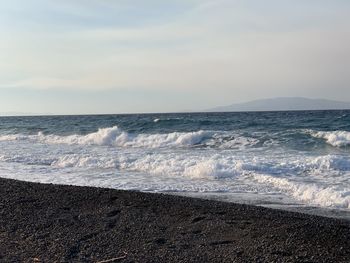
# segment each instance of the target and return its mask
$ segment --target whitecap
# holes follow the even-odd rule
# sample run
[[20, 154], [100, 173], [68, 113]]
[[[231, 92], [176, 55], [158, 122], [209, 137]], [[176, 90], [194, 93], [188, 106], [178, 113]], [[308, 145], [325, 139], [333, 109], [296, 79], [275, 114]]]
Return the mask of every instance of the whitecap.
[[293, 197], [298, 200], [308, 204], [326, 207], [346, 208], [350, 208], [350, 189], [340, 189], [334, 186], [323, 186], [315, 184], [302, 182], [294, 182], [286, 178], [275, 177], [268, 175], [263, 175], [254, 175], [253, 178], [260, 183], [265, 184], [269, 184], [283, 192], [286, 192]]
[[314, 137], [318, 138], [325, 139], [327, 143], [333, 146], [338, 147], [346, 146], [350, 145], [350, 132], [346, 131], [322, 131], [316, 132], [312, 131], [311, 134]]
[[108, 128], [101, 128], [96, 132], [85, 135], [81, 135], [73, 134], [75, 135], [62, 136], [50, 134], [46, 135], [40, 132], [36, 135], [23, 135], [19, 134], [15, 135], [6, 135], [0, 136], [0, 141], [26, 140], [50, 144], [91, 145], [111, 146], [128, 147], [146, 147], [150, 148], [169, 147], [173, 146], [175, 147], [190, 146], [198, 144], [207, 138], [211, 137], [213, 133], [209, 131], [181, 132], [176, 132], [161, 134], [132, 134], [123, 131], [116, 126]]

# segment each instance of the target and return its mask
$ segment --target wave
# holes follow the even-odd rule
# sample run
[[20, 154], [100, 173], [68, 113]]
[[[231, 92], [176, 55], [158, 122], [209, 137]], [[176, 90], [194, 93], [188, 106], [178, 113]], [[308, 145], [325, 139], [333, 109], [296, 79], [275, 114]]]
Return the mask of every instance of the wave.
[[[270, 193], [276, 189], [281, 193], [308, 204], [326, 207], [350, 208], [350, 193], [348, 176], [350, 169], [350, 160], [347, 156], [329, 155], [313, 157], [297, 156], [293, 157], [287, 156], [280, 159], [274, 159], [268, 156], [240, 156], [229, 154], [217, 154], [207, 153], [199, 155], [188, 151], [147, 152], [140, 148], [133, 152], [105, 149], [103, 151], [93, 152], [85, 151], [72, 153], [58, 152], [56, 156], [47, 157], [43, 154], [39, 155], [0, 155], [0, 162], [6, 162], [21, 163], [27, 165], [41, 165], [39, 174], [56, 171], [67, 175], [64, 181], [59, 182], [59, 176], [55, 179], [58, 183], [64, 183], [69, 179], [68, 175], [73, 173], [80, 174], [75, 180], [79, 180], [80, 176], [94, 171], [95, 176], [86, 177], [86, 180], [95, 180], [98, 184], [105, 180], [102, 174], [107, 173], [124, 175], [120, 183], [131, 182], [134, 175], [141, 176], [143, 184], [135, 190], [156, 189], [160, 184], [162, 190], [166, 186], [173, 191], [179, 190], [176, 185], [188, 183], [191, 187], [181, 187], [182, 191], [186, 189], [212, 189], [218, 189], [229, 192], [245, 186], [260, 194]], [[111, 182], [118, 181], [116, 176]], [[296, 179], [303, 181], [292, 181]]]
[[313, 137], [318, 138], [324, 139], [329, 144], [336, 147], [340, 147], [349, 146], [350, 144], [350, 132], [346, 131], [318, 131], [320, 132], [311, 131], [310, 133]]
[[161, 176], [196, 178], [214, 179], [231, 178], [240, 174], [240, 161], [233, 161], [229, 158], [227, 159], [216, 156], [209, 158], [187, 158], [189, 157], [170, 154], [166, 155], [162, 154], [152, 155], [148, 155], [138, 158], [130, 157], [126, 157], [122, 155], [113, 158], [111, 157], [102, 157], [104, 158], [88, 155], [79, 155], [73, 154], [59, 157], [58, 159], [51, 163], [51, 166], [61, 168], [73, 167], [96, 168], [115, 168], [122, 171], [145, 173]]
[[62, 136], [50, 134], [46, 135], [41, 132], [35, 135], [26, 135], [20, 134], [4, 135], [0, 136], [0, 141], [16, 141], [27, 140], [35, 142], [51, 144], [90, 145], [129, 147], [141, 147], [152, 148], [175, 147], [204, 146], [236, 149], [240, 148], [244, 148], [256, 145], [259, 141], [257, 139], [236, 135], [230, 135], [201, 130], [192, 132], [176, 132], [161, 134], [135, 134], [126, 132], [115, 126], [108, 128], [101, 128], [96, 132], [85, 135], [75, 135]]
[[185, 119], [178, 117], [174, 117], [172, 118], [157, 118], [153, 119], [154, 124], [155, 123], [161, 122], [165, 122], [180, 121]]
[[293, 182], [285, 178], [278, 178], [267, 175], [255, 175], [254, 179], [260, 183], [264, 184], [268, 184], [282, 191], [285, 191], [296, 199], [305, 203], [325, 207], [332, 207], [343, 208], [350, 209], [350, 193], [349, 189], [340, 189], [334, 186], [319, 186], [321, 185], [303, 183]]
[[[271, 192], [272, 188], [265, 188], [264, 185], [271, 186], [280, 192], [292, 197], [296, 200], [311, 205], [322, 206], [320, 207], [350, 208], [350, 189], [346, 189], [347, 183], [341, 188], [338, 182], [344, 180], [344, 173], [338, 173], [350, 171], [350, 160], [344, 157], [330, 155], [311, 158], [300, 159], [288, 165], [285, 163], [271, 163], [263, 159], [248, 159], [217, 155], [211, 156], [196, 157], [182, 156], [174, 154], [153, 154], [138, 158], [122, 156], [115, 158], [107, 158], [103, 159], [99, 158], [84, 156], [80, 157], [76, 155], [66, 156], [51, 164], [56, 167], [69, 167], [73, 166], [80, 167], [89, 167], [102, 166], [106, 168], [116, 168], [123, 171], [151, 174], [156, 176], [160, 179], [166, 177], [174, 178], [185, 177], [183, 178], [205, 181], [205, 185], [209, 185], [218, 183], [222, 180], [221, 190], [225, 188], [229, 193], [232, 187], [240, 187], [241, 184], [250, 185], [251, 189], [260, 193], [267, 192]], [[302, 182], [294, 182], [285, 177], [291, 173], [296, 175], [302, 172], [309, 172], [309, 179]], [[259, 185], [254, 185], [254, 180]], [[237, 183], [236, 179], [242, 183]], [[290, 174], [291, 178], [295, 178]], [[177, 189], [173, 187], [173, 191]]]
[[23, 135], [19, 134], [11, 135], [6, 135], [0, 136], [0, 141], [27, 140], [51, 144], [69, 144], [90, 145], [113, 146], [147, 147], [152, 148], [171, 146], [189, 146], [199, 144], [204, 139], [211, 136], [212, 132], [202, 131], [184, 133], [176, 132], [165, 134], [132, 134], [123, 131], [116, 126], [109, 128], [101, 128], [96, 132], [85, 135], [73, 135], [63, 136], [48, 134], [50, 135], [44, 135], [41, 131], [36, 135]]
[[53, 162], [55, 162], [57, 158], [53, 157], [39, 157], [31, 155], [14, 155], [10, 156], [4, 155], [0, 155], [0, 160], [1, 162], [14, 163], [19, 163], [29, 165], [38, 165], [51, 166]]
[[[116, 148], [112, 149], [96, 148], [63, 148], [59, 145], [50, 155], [46, 155], [42, 150], [40, 145], [34, 148], [29, 143], [30, 153], [23, 152], [20, 147], [12, 146], [17, 151], [0, 154], [0, 161], [10, 163], [17, 163], [43, 165], [47, 165], [61, 168], [72, 167], [105, 169], [112, 168], [123, 170], [164, 175], [170, 175], [194, 177], [219, 178], [227, 178], [249, 173], [253, 173], [268, 174], [276, 176], [293, 175], [303, 175], [319, 177], [335, 177], [342, 174], [350, 172], [350, 159], [347, 155], [333, 154], [319, 156], [289, 155], [281, 156], [279, 153], [263, 155], [241, 151], [237, 154], [230, 151], [218, 151], [214, 150], [194, 151], [184, 149], [171, 151], [167, 150], [163, 151], [149, 151], [143, 148], [129, 149], [122, 149]], [[86, 142], [86, 138], [79, 143]], [[185, 137], [181, 137], [183, 141]]]
[[81, 168], [104, 168], [102, 169], [117, 168], [118, 166], [117, 162], [114, 158], [108, 157], [99, 156], [83, 155], [75, 154], [71, 154], [69, 155], [64, 155], [51, 162], [51, 167], [62, 168], [78, 167]]
[[323, 155], [325, 156], [320, 156], [313, 158], [308, 162], [308, 166], [315, 170], [322, 171], [332, 171], [330, 170], [336, 171], [334, 170], [343, 171], [350, 171], [350, 161], [349, 157], [344, 156], [332, 155]]
[[350, 159], [345, 157], [329, 155], [309, 158], [299, 158], [295, 160], [291, 160], [271, 161], [265, 158], [249, 158], [218, 154], [211, 156], [198, 156], [192, 155], [171, 153], [151, 154], [140, 153], [136, 155], [129, 155], [121, 154], [113, 156], [100, 156], [85, 154], [71, 154], [61, 156], [51, 163], [51, 166], [58, 167], [112, 168], [128, 171], [132, 171], [160, 175], [189, 177], [192, 178], [206, 178], [211, 179], [234, 178], [241, 175], [258, 174], [269, 174], [275, 176], [284, 176], [287, 174], [307, 174], [316, 178], [321, 178], [324, 176], [337, 176], [350, 171]]

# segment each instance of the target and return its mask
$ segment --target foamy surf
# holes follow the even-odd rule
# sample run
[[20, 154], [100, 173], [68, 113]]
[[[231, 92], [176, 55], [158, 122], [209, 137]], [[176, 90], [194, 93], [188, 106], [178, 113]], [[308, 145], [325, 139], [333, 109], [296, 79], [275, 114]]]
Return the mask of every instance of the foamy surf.
[[317, 138], [320, 138], [326, 140], [327, 143], [333, 146], [338, 147], [349, 146], [350, 144], [350, 132], [346, 131], [320, 131], [318, 132], [311, 132], [311, 135]]
[[341, 118], [337, 115], [332, 119], [342, 121], [342, 129], [332, 128], [332, 122], [328, 124], [330, 131], [323, 131], [319, 126], [309, 127], [311, 121], [298, 113], [290, 113], [295, 119], [285, 119], [286, 113], [259, 113], [225, 114], [196, 114], [108, 116], [71, 116], [36, 118], [26, 118], [18, 125], [18, 120], [0, 122], [0, 177], [48, 183], [84, 185], [143, 191], [180, 193], [199, 197], [214, 196], [220, 199], [259, 204], [264, 203], [284, 207], [290, 206], [330, 208], [349, 212], [350, 217], [349, 197], [350, 187], [350, 158], [348, 144], [349, 131], [343, 130], [349, 114]]
[[167, 147], [182, 147], [199, 145], [208, 146], [217, 146], [223, 148], [242, 148], [256, 145], [259, 141], [253, 138], [248, 138], [243, 136], [211, 131], [205, 131], [201, 130], [192, 132], [176, 132], [160, 134], [136, 134], [125, 132], [116, 126], [106, 128], [101, 128], [96, 132], [85, 135], [81, 135], [75, 134], [66, 136], [62, 136], [51, 134], [46, 135], [42, 132], [39, 132], [35, 135], [12, 134], [0, 136], [0, 141], [29, 141], [50, 144], [89, 145], [109, 146], [128, 147], [160, 148]]
[[350, 209], [350, 189], [345, 189], [341, 187], [334, 187], [320, 186], [316, 184], [294, 182], [289, 179], [285, 178], [278, 178], [266, 175], [255, 175], [254, 179], [258, 181], [259, 183], [271, 185], [278, 190], [284, 191], [292, 196], [298, 200], [311, 205], [315, 205], [325, 207], [332, 207]]

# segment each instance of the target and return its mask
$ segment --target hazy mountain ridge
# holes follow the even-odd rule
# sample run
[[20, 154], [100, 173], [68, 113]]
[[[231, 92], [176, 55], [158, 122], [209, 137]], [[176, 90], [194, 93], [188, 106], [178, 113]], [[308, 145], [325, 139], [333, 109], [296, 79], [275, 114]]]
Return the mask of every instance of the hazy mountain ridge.
[[46, 115], [50, 115], [48, 114], [33, 113], [29, 112], [14, 112], [16, 111], [12, 112], [13, 111], [9, 112], [0, 112], [0, 117], [10, 117], [14, 116], [12, 117], [28, 116], [35, 116]]
[[233, 104], [228, 106], [223, 106], [212, 108], [207, 111], [213, 112], [246, 111], [277, 111], [300, 110], [331, 110], [350, 109], [350, 102], [337, 101], [333, 100], [321, 99], [312, 99], [301, 97], [280, 97], [276, 98], [272, 98], [250, 101], [249, 102]]

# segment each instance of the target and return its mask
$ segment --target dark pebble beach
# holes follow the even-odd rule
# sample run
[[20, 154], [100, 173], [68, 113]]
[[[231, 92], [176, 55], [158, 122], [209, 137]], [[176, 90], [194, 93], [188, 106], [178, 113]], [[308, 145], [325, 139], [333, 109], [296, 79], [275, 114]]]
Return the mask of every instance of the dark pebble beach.
[[108, 189], [31, 183], [0, 178], [0, 262], [191, 262], [350, 262], [350, 221], [335, 219], [252, 206], [175, 196]]

